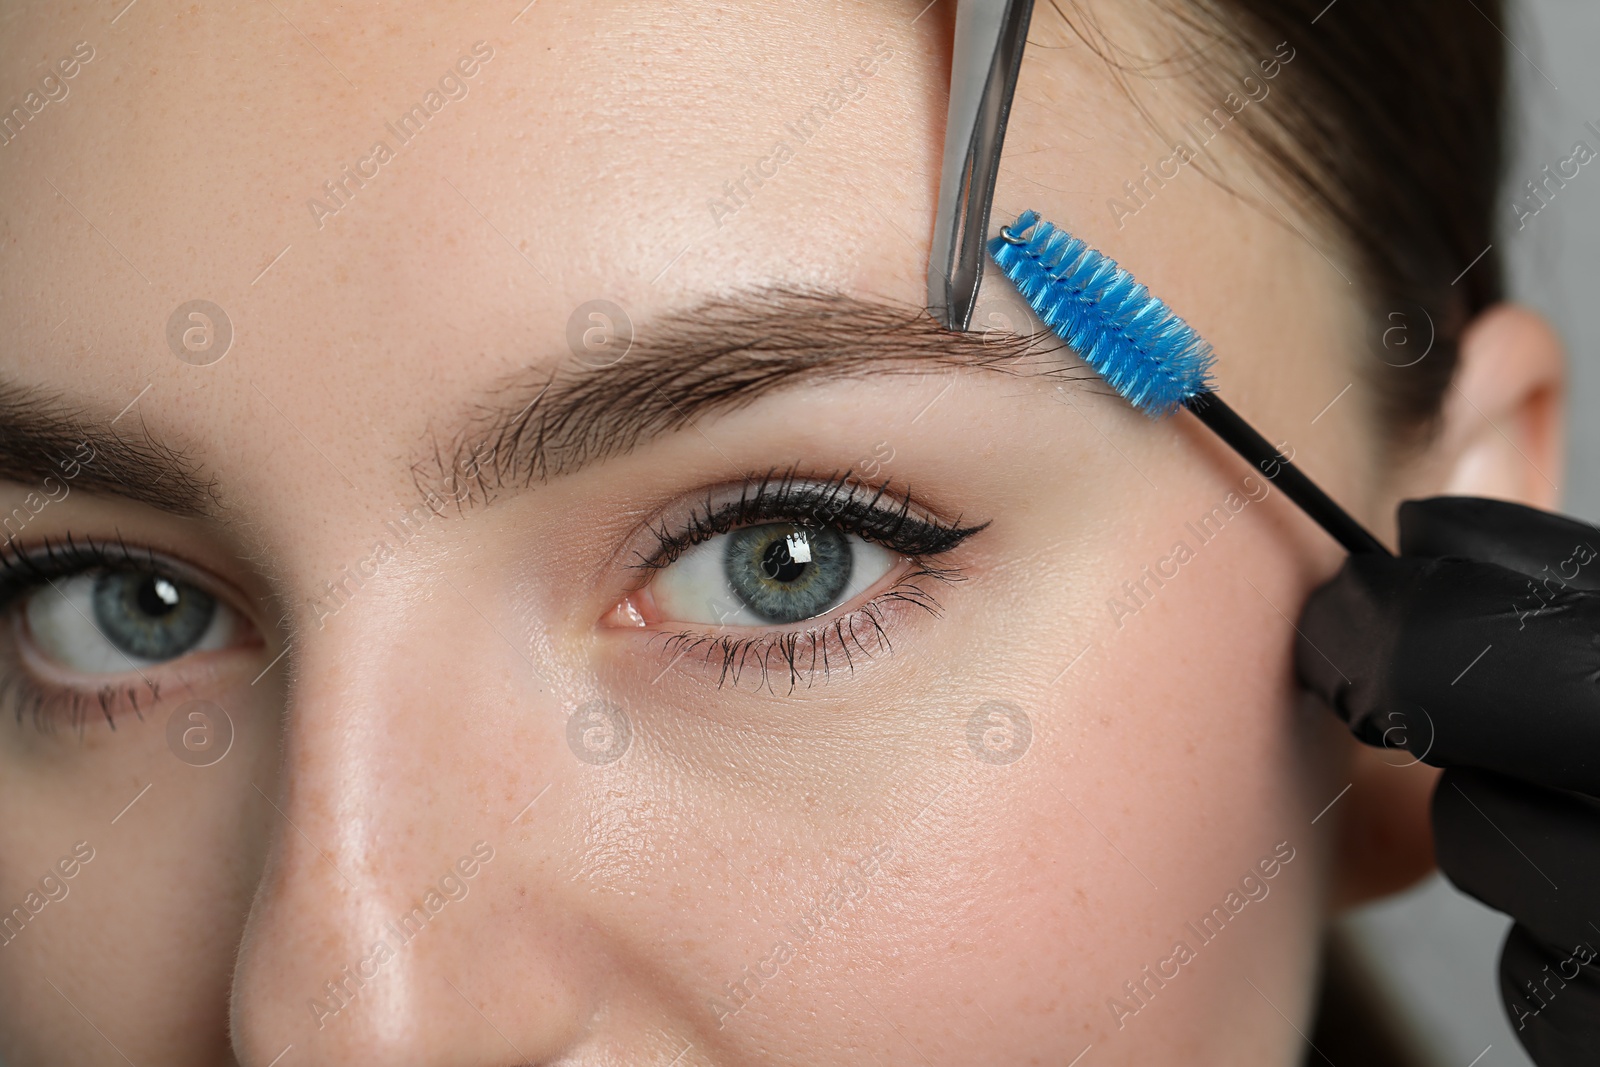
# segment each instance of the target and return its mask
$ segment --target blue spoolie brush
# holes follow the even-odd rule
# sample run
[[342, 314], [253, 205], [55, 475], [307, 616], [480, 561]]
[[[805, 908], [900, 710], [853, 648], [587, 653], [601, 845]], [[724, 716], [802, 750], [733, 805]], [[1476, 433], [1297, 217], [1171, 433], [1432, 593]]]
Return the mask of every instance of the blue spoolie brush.
[[1298, 505], [1351, 553], [1391, 554], [1385, 546], [1297, 468], [1214, 393], [1210, 375], [1213, 359], [1211, 345], [1113, 260], [1028, 210], [987, 244], [989, 252], [1036, 314], [1125, 399], [1153, 418], [1164, 418], [1182, 407], [1190, 411], [1241, 456], [1274, 481]]

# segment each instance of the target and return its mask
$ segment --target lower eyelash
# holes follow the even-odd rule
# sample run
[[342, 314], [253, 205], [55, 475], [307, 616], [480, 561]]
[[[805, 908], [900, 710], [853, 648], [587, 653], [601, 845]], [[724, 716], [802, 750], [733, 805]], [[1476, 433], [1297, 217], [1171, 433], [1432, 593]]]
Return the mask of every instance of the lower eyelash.
[[142, 722], [144, 709], [157, 703], [161, 696], [158, 683], [145, 681], [102, 687], [93, 693], [67, 689], [50, 692], [39, 687], [13, 667], [8, 673], [0, 673], [0, 713], [9, 712], [20, 727], [27, 717], [40, 733], [51, 734], [64, 725], [81, 734], [91, 719], [103, 718], [112, 731], [117, 729], [114, 709], [125, 703]]
[[885, 612], [895, 603], [915, 606], [936, 617], [942, 613], [938, 601], [918, 580], [954, 583], [966, 579], [957, 569], [920, 562], [917, 568], [869, 602], [826, 625], [805, 630], [783, 631], [748, 637], [738, 637], [685, 631], [664, 636], [662, 650], [670, 664], [700, 650], [707, 664], [720, 660], [719, 689], [731, 682], [736, 688], [749, 670], [758, 672], [755, 690], [765, 689], [777, 696], [772, 680], [775, 669], [787, 672], [789, 694], [803, 681], [808, 689], [815, 681], [820, 670], [822, 679], [841, 666], [853, 673], [857, 655], [870, 660], [878, 653], [894, 651], [882, 621]]

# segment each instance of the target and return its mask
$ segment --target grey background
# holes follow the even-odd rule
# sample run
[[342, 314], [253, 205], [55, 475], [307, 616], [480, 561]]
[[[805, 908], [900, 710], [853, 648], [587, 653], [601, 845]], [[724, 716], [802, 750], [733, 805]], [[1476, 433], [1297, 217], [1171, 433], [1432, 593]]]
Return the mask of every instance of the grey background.
[[[1549, 316], [1567, 342], [1571, 374], [1564, 511], [1600, 522], [1600, 424], [1590, 413], [1600, 408], [1600, 314], [1594, 282], [1600, 275], [1600, 159], [1586, 166], [1520, 231], [1511, 193], [1538, 176], [1541, 167], [1566, 158], [1579, 138], [1600, 151], [1600, 138], [1584, 128], [1590, 120], [1600, 129], [1600, 5], [1591, 0], [1520, 0], [1516, 16], [1500, 28], [1511, 41], [1509, 57], [1516, 88], [1516, 137], [1507, 178], [1499, 246], [1511, 271], [1513, 296]], [[1507, 1023], [1494, 980], [1500, 944], [1509, 921], [1461, 894], [1436, 876], [1418, 889], [1359, 911], [1346, 921], [1380, 971], [1386, 998], [1405, 1013], [1438, 1067], [1523, 1067], [1530, 1064]], [[1482, 14], [1464, 5], [1459, 18], [1479, 18]], [[1307, 1063], [1322, 1063], [1313, 1053]]]

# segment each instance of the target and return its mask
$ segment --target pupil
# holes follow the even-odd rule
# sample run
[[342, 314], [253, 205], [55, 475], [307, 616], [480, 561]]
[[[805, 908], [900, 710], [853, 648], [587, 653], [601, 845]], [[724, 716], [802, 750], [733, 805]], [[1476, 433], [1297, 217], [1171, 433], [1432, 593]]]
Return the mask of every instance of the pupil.
[[795, 562], [788, 548], [786, 539], [780, 538], [772, 542], [764, 554], [761, 566], [765, 576], [772, 580], [787, 583], [795, 581], [804, 571], [808, 564]]
[[180, 598], [177, 590], [173, 583], [164, 578], [152, 576], [149, 580], [141, 584], [136, 593], [136, 602], [140, 611], [149, 616], [158, 617], [166, 615], [176, 608]]

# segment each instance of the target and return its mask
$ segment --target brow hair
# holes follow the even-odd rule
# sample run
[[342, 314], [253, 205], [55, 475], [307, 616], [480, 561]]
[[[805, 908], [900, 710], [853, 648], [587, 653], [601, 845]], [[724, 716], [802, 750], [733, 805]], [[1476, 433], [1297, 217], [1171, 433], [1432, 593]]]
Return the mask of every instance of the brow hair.
[[488, 502], [499, 490], [545, 482], [634, 449], [655, 437], [685, 430], [704, 416], [736, 411], [777, 390], [808, 382], [851, 380], [886, 374], [924, 375], [932, 370], [979, 369], [1014, 375], [1041, 375], [1068, 381], [1097, 381], [1080, 363], [1063, 361], [1061, 340], [1041, 327], [1036, 335], [1026, 325], [964, 333], [945, 330], [922, 308], [857, 297], [826, 289], [765, 287], [716, 297], [648, 323], [616, 366], [595, 370], [570, 360], [536, 375], [521, 373], [499, 383], [490, 400], [474, 405], [460, 430], [446, 444], [435, 439], [432, 455], [412, 468], [420, 491], [436, 491], [459, 502]]
[[93, 459], [79, 463], [70, 479], [74, 488], [136, 501], [173, 514], [190, 517], [213, 516], [222, 510], [213, 480], [189, 454], [153, 437], [137, 413], [101, 417], [59, 394], [0, 380], [0, 478], [24, 485], [41, 485], [47, 478], [66, 478], [64, 462], [78, 457], [84, 444], [93, 450]]

